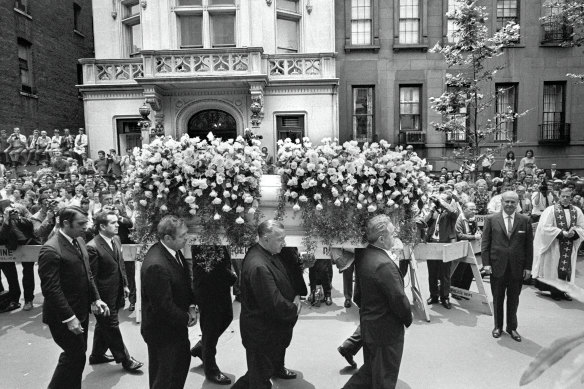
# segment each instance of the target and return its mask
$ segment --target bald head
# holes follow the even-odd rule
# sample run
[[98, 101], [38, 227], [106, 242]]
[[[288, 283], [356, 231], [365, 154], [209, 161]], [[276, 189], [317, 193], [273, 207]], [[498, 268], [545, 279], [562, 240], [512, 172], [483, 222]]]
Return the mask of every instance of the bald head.
[[511, 215], [516, 211], [519, 198], [517, 194], [513, 191], [505, 191], [502, 195], [501, 197], [501, 201], [503, 210], [506, 214]]

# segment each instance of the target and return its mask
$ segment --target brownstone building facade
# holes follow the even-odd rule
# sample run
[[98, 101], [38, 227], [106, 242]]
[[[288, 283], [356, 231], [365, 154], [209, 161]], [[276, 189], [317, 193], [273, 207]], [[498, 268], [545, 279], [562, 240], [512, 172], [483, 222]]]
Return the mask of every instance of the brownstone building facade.
[[[446, 66], [441, 55], [428, 52], [436, 43], [447, 43], [454, 26], [445, 15], [449, 8], [454, 6], [454, 0], [397, 0], [393, 1], [371, 0], [336, 0], [336, 30], [337, 74], [340, 80], [339, 91], [339, 133], [341, 140], [356, 139], [365, 141], [385, 139], [395, 144], [413, 144], [419, 153], [428, 158], [436, 170], [443, 166], [453, 169], [458, 166], [448, 159], [457, 140], [434, 130], [430, 123], [442, 120], [441, 116], [432, 110], [429, 103], [429, 97], [437, 97], [444, 93]], [[495, 102], [489, 115], [493, 117], [499, 108], [511, 106], [515, 112], [530, 111], [506, 127], [519, 143], [512, 148], [519, 160], [527, 149], [534, 149], [539, 168], [549, 168], [551, 163], [557, 163], [558, 168], [582, 172], [584, 167], [584, 85], [577, 85], [566, 73], [581, 73], [584, 66], [584, 54], [582, 48], [561, 47], [561, 43], [570, 37], [570, 29], [561, 24], [542, 24], [540, 19], [549, 9], [543, 7], [544, 0], [483, 0], [482, 5], [486, 6], [490, 16], [488, 22], [492, 30], [512, 19], [521, 26], [520, 43], [506, 49], [504, 54], [496, 59], [506, 66], [496, 77], [487, 93], [493, 94], [502, 87], [511, 88], [506, 97]], [[493, 169], [500, 170], [504, 156], [498, 155]], [[501, 141], [491, 138], [486, 145], [496, 145]]]
[[2, 0], [0, 4], [0, 45], [2, 52], [0, 59], [0, 92], [3, 101], [0, 105], [0, 128], [11, 132], [13, 127], [20, 127], [23, 133], [31, 133], [33, 129], [50, 130], [54, 128], [69, 128], [73, 130], [84, 126], [83, 102], [80, 98], [76, 85], [80, 83], [81, 69], [77, 59], [93, 56], [93, 33], [91, 0], [56, 1], [52, 0]]

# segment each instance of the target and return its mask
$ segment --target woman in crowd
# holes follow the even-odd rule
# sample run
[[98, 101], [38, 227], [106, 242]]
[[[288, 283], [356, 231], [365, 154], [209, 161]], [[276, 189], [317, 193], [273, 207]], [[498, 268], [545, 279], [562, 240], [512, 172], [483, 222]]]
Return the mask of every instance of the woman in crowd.
[[483, 179], [478, 179], [475, 184], [476, 189], [471, 197], [471, 201], [475, 203], [477, 210], [477, 215], [487, 215], [487, 206], [490, 200], [490, 195], [488, 189], [487, 182]]
[[526, 174], [534, 174], [537, 169], [536, 163], [533, 150], [531, 149], [530, 149], [525, 152], [525, 157], [521, 159], [519, 164], [518, 171], [520, 171], [524, 170]]
[[506, 155], [506, 157], [504, 161], [503, 166], [501, 173], [502, 175], [507, 171], [511, 170], [511, 171], [515, 172], [516, 168], [516, 161], [515, 156], [513, 151], [508, 151]]

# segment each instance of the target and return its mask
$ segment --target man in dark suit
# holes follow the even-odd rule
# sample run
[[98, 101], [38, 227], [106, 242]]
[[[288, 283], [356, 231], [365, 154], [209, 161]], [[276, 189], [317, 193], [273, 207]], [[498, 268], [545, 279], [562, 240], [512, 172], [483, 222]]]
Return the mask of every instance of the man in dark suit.
[[149, 368], [149, 383], [151, 389], [183, 389], [190, 364], [188, 326], [193, 326], [198, 322], [194, 296], [192, 292], [189, 264], [180, 251], [186, 243], [188, 228], [183, 220], [173, 215], [167, 215], [161, 219], [157, 227], [158, 242], [151, 247], [145, 257], [141, 272], [142, 317], [141, 332], [148, 348]]
[[507, 326], [506, 330], [514, 340], [520, 342], [521, 338], [517, 331], [517, 312], [522, 284], [522, 280], [530, 278], [533, 258], [533, 233], [530, 218], [515, 211], [519, 196], [514, 192], [508, 191], [502, 194], [502, 203], [503, 211], [489, 216], [485, 220], [482, 239], [481, 251], [484, 270], [487, 274], [491, 274], [491, 287], [493, 298], [495, 327], [492, 332], [493, 338], [499, 338], [502, 332], [503, 322], [503, 307], [506, 293], [507, 297]]
[[[237, 279], [235, 272], [231, 270], [231, 256], [226, 246], [192, 246], [193, 268], [193, 289], [196, 299], [196, 303], [200, 310], [200, 323], [202, 338], [191, 350], [191, 356], [200, 358], [203, 362], [206, 379], [220, 385], [231, 385], [231, 379], [224, 375], [217, 365], [215, 357], [217, 344], [220, 336], [226, 330], [233, 319], [233, 313], [231, 295], [231, 287]], [[206, 259], [212, 256], [218, 259], [217, 263], [210, 269], [205, 268]]]
[[557, 165], [554, 163], [553, 165], [552, 163], [549, 171], [546, 171], [546, 178], [553, 181], [553, 180], [561, 178], [563, 174], [562, 173], [561, 171], [557, 169]]
[[43, 308], [43, 322], [48, 325], [52, 336], [57, 345], [63, 349], [57, 366], [48, 388], [81, 388], [82, 375], [85, 363], [87, 344], [87, 334], [90, 308], [94, 314], [108, 316], [109, 310], [106, 304], [101, 300], [91, 272], [85, 243], [80, 237], [84, 235], [88, 219], [83, 210], [77, 207], [67, 207], [60, 212], [59, 219], [60, 230], [51, 237], [42, 247], [39, 256], [39, 274], [44, 301]]
[[290, 330], [296, 321], [301, 307], [300, 300], [293, 287], [285, 269], [278, 255], [285, 245], [285, 233], [283, 224], [274, 220], [268, 220], [261, 223], [258, 227], [258, 243], [251, 247], [244, 258], [241, 273], [241, 305], [240, 324], [243, 347], [245, 347], [248, 371], [234, 385], [231, 389], [264, 389], [272, 387], [270, 379], [275, 373], [275, 361], [282, 356], [288, 342]]
[[[89, 358], [90, 365], [111, 362], [121, 363], [124, 369], [130, 372], [135, 372], [144, 365], [131, 357], [125, 346], [119, 326], [118, 310], [124, 307], [125, 298], [129, 293], [128, 284], [124, 266], [121, 243], [117, 237], [118, 227], [118, 217], [113, 211], [99, 213], [94, 217], [95, 237], [87, 246], [91, 270], [101, 297], [110, 309], [110, 315], [106, 317], [96, 317], [96, 325], [94, 335], [92, 352]], [[113, 357], [105, 355], [107, 348], [111, 350]]]
[[398, 267], [389, 256], [389, 250], [393, 247], [395, 230], [389, 217], [385, 215], [378, 215], [370, 219], [367, 225], [367, 239], [369, 244], [366, 249], [356, 250], [355, 268], [356, 274], [355, 302], [360, 308], [361, 333], [364, 352], [364, 363], [357, 373], [351, 377], [345, 385], [344, 389], [394, 388], [397, 382], [403, 350], [405, 327], [409, 327], [413, 319], [409, 300], [405, 294], [403, 281]]

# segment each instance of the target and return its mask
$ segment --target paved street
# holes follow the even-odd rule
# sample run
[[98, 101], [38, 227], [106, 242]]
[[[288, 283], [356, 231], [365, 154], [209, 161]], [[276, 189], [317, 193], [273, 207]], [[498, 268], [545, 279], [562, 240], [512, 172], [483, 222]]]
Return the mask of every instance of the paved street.
[[[413, 325], [406, 332], [405, 349], [398, 388], [517, 388], [521, 374], [537, 352], [556, 338], [581, 331], [584, 320], [584, 305], [576, 302], [556, 302], [546, 296], [539, 295], [533, 287], [523, 287], [519, 310], [519, 331], [524, 341], [516, 344], [507, 334], [495, 341], [491, 336], [493, 317], [483, 314], [481, 305], [462, 303], [453, 300], [453, 308], [450, 312], [440, 306], [431, 308], [431, 323], [424, 322], [417, 312]], [[299, 378], [291, 381], [275, 381], [274, 388], [329, 389], [341, 388], [353, 372], [338, 354], [335, 348], [357, 327], [358, 315], [357, 308], [343, 309], [342, 279], [336, 272], [333, 282], [333, 306], [316, 308], [304, 307], [286, 358], [287, 367], [299, 372]], [[0, 389], [24, 389], [45, 388], [55, 367], [60, 350], [52, 341], [47, 327], [41, 323], [41, 309], [42, 295], [37, 281], [36, 308], [30, 312], [17, 311], [0, 315], [0, 348], [2, 355], [0, 366]], [[137, 359], [145, 362], [144, 373], [137, 376], [125, 374], [121, 367], [114, 365], [85, 366], [83, 388], [147, 388], [147, 349], [132, 315], [125, 311], [121, 316], [123, 334], [130, 353]], [[221, 339], [218, 349], [218, 364], [229, 377], [234, 378], [241, 376], [246, 370], [245, 355], [239, 336], [239, 303], [234, 303], [235, 320]], [[205, 381], [201, 362], [193, 358], [186, 388], [220, 388]], [[526, 388], [550, 388], [559, 376], [561, 368], [568, 365], [569, 361], [563, 361]], [[584, 261], [580, 258], [578, 265], [579, 286], [583, 286]], [[421, 285], [426, 286], [426, 266], [421, 264]], [[191, 340], [199, 339], [198, 325], [192, 332]], [[89, 343], [91, 349], [93, 321], [90, 326]], [[362, 364], [362, 353], [358, 353], [357, 362]]]

